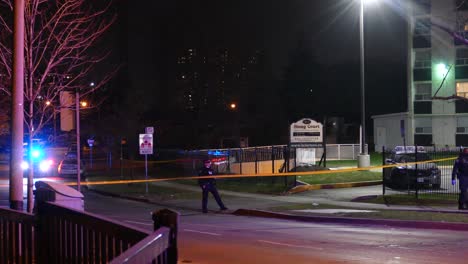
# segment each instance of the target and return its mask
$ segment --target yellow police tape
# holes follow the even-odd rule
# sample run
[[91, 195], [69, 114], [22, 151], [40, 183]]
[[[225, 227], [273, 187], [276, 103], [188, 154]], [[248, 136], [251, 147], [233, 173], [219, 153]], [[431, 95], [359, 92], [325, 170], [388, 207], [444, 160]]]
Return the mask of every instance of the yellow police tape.
[[[186, 180], [200, 179], [207, 178], [215, 178], [219, 179], [228, 178], [236, 178], [259, 177], [275, 177], [290, 176], [313, 175], [330, 174], [350, 172], [357, 171], [364, 171], [402, 166], [414, 165], [419, 164], [440, 162], [454, 160], [457, 158], [455, 157], [448, 158], [438, 159], [433, 160], [416, 162], [412, 162], [395, 164], [376, 166], [365, 167], [359, 168], [351, 168], [335, 170], [308, 171], [300, 172], [274, 173], [245, 174], [231, 174], [225, 175], [203, 176], [196, 176], [180, 177], [168, 178], [132, 180], [100, 181], [86, 182], [82, 182], [79, 184], [88, 186], [93, 185], [106, 185], [121, 184], [155, 182], [167, 181]], [[77, 185], [77, 182], [68, 182], [64, 185], [74, 186]], [[169, 161], [158, 161], [158, 163], [165, 163], [177, 161], [182, 161], [180, 160], [171, 160]], [[7, 184], [0, 184], [0, 187], [5, 187], [10, 186]]]
[[[188, 180], [210, 178], [215, 178], [219, 179], [228, 178], [235, 178], [258, 177], [272, 177], [293, 176], [310, 175], [329, 174], [349, 172], [358, 171], [366, 171], [370, 170], [412, 165], [430, 163], [440, 162], [454, 160], [457, 158], [452, 156], [451, 158], [447, 158], [425, 161], [394, 164], [386, 165], [365, 167], [359, 168], [351, 168], [335, 170], [310, 171], [300, 172], [274, 173], [245, 174], [231, 174], [225, 175], [203, 176], [194, 176], [182, 177], [168, 178], [132, 180], [103, 181], [83, 182], [82, 181], [81, 185], [107, 185], [118, 184], [139, 183], [169, 181], [184, 180]], [[78, 184], [75, 182], [72, 182], [64, 184], [68, 185], [73, 186]]]

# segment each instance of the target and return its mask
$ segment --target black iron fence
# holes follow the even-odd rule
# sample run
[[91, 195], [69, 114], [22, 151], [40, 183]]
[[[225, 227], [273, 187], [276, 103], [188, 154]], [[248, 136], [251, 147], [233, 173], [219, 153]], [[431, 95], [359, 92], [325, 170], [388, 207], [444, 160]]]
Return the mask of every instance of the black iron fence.
[[[86, 166], [92, 174], [98, 170], [99, 174], [127, 180], [142, 179], [147, 171], [149, 178], [172, 178], [192, 176], [196, 176], [198, 171], [203, 165], [203, 160], [208, 158], [212, 160], [215, 171], [219, 174], [248, 174], [254, 177], [242, 178], [222, 179], [219, 183], [246, 183], [258, 186], [267, 186], [276, 190], [287, 190], [296, 184], [296, 178], [290, 176], [256, 177], [255, 174], [276, 174], [286, 172], [317, 170], [309, 168], [319, 166], [326, 166], [323, 148], [291, 148], [286, 145], [275, 145], [271, 146], [265, 146], [242, 148], [194, 150], [164, 149], [155, 149], [155, 154], [148, 156], [147, 169], [142, 155], [139, 160], [123, 158], [119, 160], [95, 162], [91, 168], [88, 161]], [[360, 149], [358, 144], [334, 144], [326, 146], [327, 159], [333, 160], [342, 159], [355, 159]]]
[[459, 154], [461, 149], [457, 147], [438, 148], [431, 146], [427, 147], [418, 147], [396, 152], [398, 151], [383, 148], [383, 156], [382, 164], [390, 167], [383, 168], [382, 181], [383, 179], [383, 194], [405, 193], [409, 195], [413, 195], [418, 198], [420, 196], [453, 196], [459, 193], [458, 180], [456, 185], [452, 185], [452, 172], [454, 161]]

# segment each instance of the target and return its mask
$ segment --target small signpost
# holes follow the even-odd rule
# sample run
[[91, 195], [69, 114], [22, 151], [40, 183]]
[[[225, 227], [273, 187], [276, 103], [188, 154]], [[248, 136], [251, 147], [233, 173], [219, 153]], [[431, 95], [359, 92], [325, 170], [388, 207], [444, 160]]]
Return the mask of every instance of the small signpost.
[[152, 154], [153, 154], [153, 136], [154, 128], [152, 127], [146, 127], [145, 131], [146, 133], [144, 134], [139, 134], [139, 150], [141, 155], [145, 155], [145, 170], [146, 188], [146, 192], [148, 195], [148, 170], [147, 159], [147, 155]]
[[92, 160], [92, 151], [94, 143], [94, 139], [91, 138], [87, 140], [87, 142], [90, 148], [90, 167], [91, 169], [93, 167], [92, 163], [93, 165]]

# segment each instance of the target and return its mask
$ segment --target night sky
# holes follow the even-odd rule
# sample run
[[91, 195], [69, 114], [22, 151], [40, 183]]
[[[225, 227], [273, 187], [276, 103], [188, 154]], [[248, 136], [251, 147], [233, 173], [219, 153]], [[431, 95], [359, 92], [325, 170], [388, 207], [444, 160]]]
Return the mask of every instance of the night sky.
[[[114, 81], [122, 107], [131, 112], [128, 107], [138, 102], [139, 111], [149, 113], [156, 118], [164, 118], [164, 103], [169, 95], [171, 72], [174, 66], [177, 50], [190, 47], [223, 48], [246, 50], [260, 49], [264, 51], [273, 75], [274, 82], [281, 83], [293, 54], [299, 43], [315, 56], [315, 61], [327, 71], [322, 80], [338, 87], [331, 93], [321, 93], [321, 97], [342, 102], [324, 110], [326, 115], [343, 116], [350, 122], [359, 122], [359, 0], [298, 0], [278, 1], [256, 0], [221, 1], [210, 0], [198, 1], [181, 0], [169, 1], [145, 1], [143, 5], [124, 0], [116, 1], [116, 8], [119, 18], [110, 35], [115, 39], [112, 45], [114, 62], [123, 64], [122, 69]], [[365, 16], [367, 116], [406, 111], [407, 107], [406, 96], [406, 23], [394, 1], [378, 0], [366, 7]], [[348, 94], [340, 94], [338, 86], [346, 86]]]

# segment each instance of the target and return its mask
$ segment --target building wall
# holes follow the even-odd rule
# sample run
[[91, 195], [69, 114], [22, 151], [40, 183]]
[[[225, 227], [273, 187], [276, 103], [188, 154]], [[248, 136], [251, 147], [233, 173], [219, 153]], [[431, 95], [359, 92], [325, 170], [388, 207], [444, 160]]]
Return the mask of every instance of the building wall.
[[[381, 152], [383, 147], [388, 148], [394, 148], [395, 146], [404, 145], [403, 139], [401, 135], [401, 120], [405, 121], [404, 122], [404, 130], [406, 136], [410, 135], [409, 118], [408, 113], [394, 113], [396, 114], [381, 115], [372, 117], [373, 121], [374, 136], [375, 148], [375, 152]], [[407, 145], [411, 143], [406, 142]]]
[[[457, 104], [465, 104], [459, 100], [448, 99], [457, 94], [456, 83], [460, 77], [455, 75], [459, 70], [456, 59], [457, 49], [465, 47], [455, 45], [454, 38], [440, 27], [452, 30], [458, 28], [460, 12], [456, 12], [456, 0], [412, 0], [414, 4], [409, 6], [412, 15], [408, 25], [410, 40], [408, 49], [409, 61], [408, 74], [409, 78], [408, 99], [410, 106], [408, 110], [412, 128], [409, 132], [414, 144], [419, 145], [432, 144], [436, 146], [457, 145], [457, 118], [464, 115], [457, 110]], [[421, 94], [417, 88], [424, 85], [430, 85], [430, 93], [422, 99]], [[427, 34], [420, 34], [421, 25], [425, 20], [430, 29]], [[425, 2], [430, 3], [430, 12], [420, 11], [425, 9], [420, 4]], [[425, 52], [429, 53], [430, 57], [425, 63], [420, 55]]]

